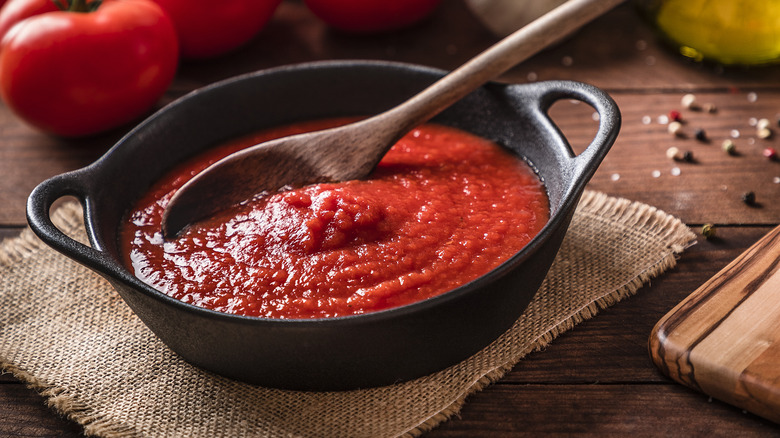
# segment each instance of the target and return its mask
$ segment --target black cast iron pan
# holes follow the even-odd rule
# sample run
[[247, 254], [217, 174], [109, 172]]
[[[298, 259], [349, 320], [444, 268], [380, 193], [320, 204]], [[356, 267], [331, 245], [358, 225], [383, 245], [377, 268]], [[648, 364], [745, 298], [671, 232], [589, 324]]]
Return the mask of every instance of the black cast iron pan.
[[[302, 64], [247, 74], [199, 89], [167, 106], [133, 129], [99, 160], [87, 167], [51, 178], [34, 189], [28, 200], [29, 225], [48, 245], [105, 277], [142, 321], [171, 349], [193, 364], [231, 378], [272, 387], [307, 390], [341, 390], [391, 384], [429, 374], [455, 364], [482, 349], [508, 329], [521, 314], [538, 289], [559, 248], [582, 191], [619, 133], [620, 117], [617, 106], [603, 91], [583, 83], [560, 81], [515, 85], [489, 83], [436, 117], [433, 122], [454, 126], [496, 141], [530, 162], [543, 180], [550, 198], [551, 219], [537, 237], [519, 253], [486, 275], [442, 295], [410, 305], [364, 315], [314, 320], [278, 320], [230, 315], [193, 306], [168, 297], [137, 279], [122, 263], [117, 234], [128, 211], [152, 183], [177, 164], [211, 146], [243, 134], [288, 123], [329, 117], [371, 115], [394, 106], [443, 76], [444, 72], [414, 65], [364, 61], [345, 61]], [[553, 102], [571, 98], [591, 105], [599, 114], [599, 130], [586, 150], [577, 156], [547, 113]], [[52, 224], [49, 214], [53, 202], [66, 195], [76, 196], [83, 205], [90, 247], [67, 237]]]

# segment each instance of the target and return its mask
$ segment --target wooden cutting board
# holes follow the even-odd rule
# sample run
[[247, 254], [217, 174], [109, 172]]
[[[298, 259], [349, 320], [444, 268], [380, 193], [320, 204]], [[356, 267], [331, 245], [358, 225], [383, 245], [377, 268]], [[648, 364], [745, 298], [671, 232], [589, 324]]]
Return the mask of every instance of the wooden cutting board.
[[650, 354], [656, 366], [670, 378], [689, 387], [773, 421], [780, 423], [780, 226], [765, 236], [704, 284], [662, 318], [653, 329], [649, 343]]

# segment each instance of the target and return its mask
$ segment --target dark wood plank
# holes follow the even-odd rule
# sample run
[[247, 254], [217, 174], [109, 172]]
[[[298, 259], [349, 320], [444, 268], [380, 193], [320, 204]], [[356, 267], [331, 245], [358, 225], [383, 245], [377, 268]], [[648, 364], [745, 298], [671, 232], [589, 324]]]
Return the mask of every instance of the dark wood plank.
[[22, 385], [5, 381], [5, 377], [0, 376], [0, 432], [0, 436], [7, 437], [72, 437], [83, 436], [81, 426], [57, 414], [45, 405], [43, 398], [35, 392]]
[[618, 386], [598, 384], [588, 385], [516, 385], [498, 384], [469, 398], [457, 420], [444, 423], [427, 435], [431, 437], [470, 437], [603, 436], [661, 436], [718, 437], [775, 436], [779, 430], [775, 424], [679, 386], [665, 385], [622, 385]]
[[[708, 223], [775, 224], [780, 218], [780, 203], [774, 202], [780, 194], [780, 161], [768, 159], [762, 155], [765, 148], [780, 150], [780, 138], [776, 122], [780, 105], [780, 90], [759, 91], [755, 102], [748, 102], [748, 92], [722, 93], [696, 93], [700, 102], [714, 102], [719, 110], [714, 114], [683, 110], [679, 104], [683, 93], [671, 93], [647, 95], [613, 94], [623, 113], [624, 123], [619, 138], [590, 184], [591, 188], [649, 204], [677, 216], [687, 223]], [[657, 122], [659, 116], [663, 116], [672, 110], [680, 110], [684, 118], [684, 137], [672, 136], [667, 130], [667, 126]], [[750, 120], [771, 119], [775, 135], [768, 139], [758, 138]], [[681, 162], [668, 159], [666, 153], [671, 146], [693, 154], [694, 162]], [[750, 206], [742, 202], [742, 194], [750, 191], [756, 194], [757, 205]], [[736, 144], [736, 155], [725, 154], [721, 143], [730, 139]], [[710, 141], [702, 143], [694, 138], [695, 130], [703, 128]], [[732, 129], [739, 132], [739, 138], [732, 138]], [[646, 125], [643, 121], [647, 116], [653, 121]], [[676, 168], [679, 173], [678, 177], [673, 174]]]
[[7, 238], [12, 238], [17, 237], [23, 228], [22, 226], [13, 226], [11, 227], [0, 227], [0, 241], [1, 241]]
[[[715, 103], [717, 113], [686, 110], [681, 107], [682, 92], [644, 94], [619, 92], [612, 94], [621, 109], [623, 122], [620, 135], [589, 185], [592, 189], [652, 205], [678, 217], [688, 224], [712, 223], [775, 224], [780, 217], [780, 203], [774, 202], [780, 194], [780, 161], [767, 159], [763, 154], [766, 148], [780, 149], [780, 129], [777, 125], [780, 89], [757, 92], [757, 101], [750, 102], [746, 91], [723, 93], [704, 92], [695, 94], [701, 103]], [[597, 125], [590, 119], [594, 111], [587, 105], [559, 102], [550, 113], [577, 150], [581, 150], [592, 138]], [[684, 122], [682, 136], [669, 134], [667, 124], [658, 122], [673, 110], [681, 112]], [[755, 122], [763, 118], [770, 120], [776, 134], [766, 140], [758, 137]], [[671, 160], [666, 155], [670, 146], [693, 153], [693, 162]], [[752, 191], [756, 195], [756, 205], [747, 205], [742, 200], [742, 194]], [[736, 154], [726, 154], [721, 143], [730, 139], [736, 146]], [[708, 139], [704, 142], [694, 139], [697, 129], [703, 129]]]
[[26, 223], [24, 212], [26, 199], [32, 189], [40, 182], [54, 175], [85, 166], [97, 158], [115, 142], [117, 135], [108, 135], [80, 141], [68, 141], [47, 136], [23, 125], [9, 113], [6, 107], [0, 101], [0, 130], [3, 134], [0, 152], [0, 174], [3, 178], [0, 193], [0, 225], [20, 225]]

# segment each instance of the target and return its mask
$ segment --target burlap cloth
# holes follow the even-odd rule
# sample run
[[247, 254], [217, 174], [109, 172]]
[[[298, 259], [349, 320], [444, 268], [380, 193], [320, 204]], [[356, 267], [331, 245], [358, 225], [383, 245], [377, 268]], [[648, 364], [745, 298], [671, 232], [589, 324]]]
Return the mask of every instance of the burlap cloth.
[[[83, 426], [87, 435], [107, 436], [241, 437], [246, 436], [323, 436], [327, 437], [419, 435], [456, 414], [468, 395], [497, 380], [524, 356], [547, 345], [560, 333], [635, 292], [645, 282], [675, 265], [676, 255], [693, 242], [696, 236], [680, 221], [652, 207], [587, 191], [577, 210], [565, 242], [541, 290], [514, 327], [480, 353], [448, 369], [404, 384], [347, 392], [292, 392], [253, 386], [223, 378], [191, 366], [166, 348], [132, 313], [107, 282], [89, 270], [46, 247], [29, 230], [0, 244], [0, 365], [41, 393], [51, 407]], [[85, 241], [80, 207], [70, 203], [54, 213], [55, 222], [68, 234]]]

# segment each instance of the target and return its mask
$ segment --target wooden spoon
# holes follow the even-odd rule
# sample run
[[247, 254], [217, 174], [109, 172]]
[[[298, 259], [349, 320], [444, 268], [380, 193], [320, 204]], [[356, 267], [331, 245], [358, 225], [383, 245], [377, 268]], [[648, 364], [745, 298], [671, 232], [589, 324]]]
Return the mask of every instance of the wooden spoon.
[[339, 181], [363, 178], [370, 173], [393, 144], [414, 127], [426, 121], [479, 87], [621, 3], [624, 0], [570, 0], [508, 36], [405, 102], [385, 112], [367, 119], [335, 128], [281, 138], [256, 145], [230, 155], [212, 165], [182, 186], [172, 197], [163, 214], [162, 223], [163, 234], [166, 238], [174, 236], [189, 224], [262, 193], [324, 181]]

